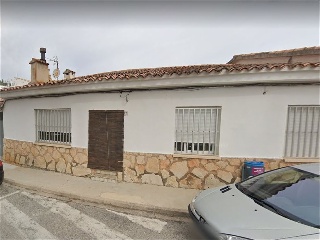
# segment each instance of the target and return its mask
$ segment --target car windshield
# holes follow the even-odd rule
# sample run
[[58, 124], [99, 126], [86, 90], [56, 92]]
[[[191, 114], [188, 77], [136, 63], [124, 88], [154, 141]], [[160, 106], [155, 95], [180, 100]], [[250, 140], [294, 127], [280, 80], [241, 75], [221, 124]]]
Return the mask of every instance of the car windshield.
[[320, 222], [320, 176], [291, 167], [287, 167], [264, 173], [266, 174], [259, 175], [237, 184], [238, 189], [253, 199], [259, 204], [283, 216], [295, 221], [314, 227], [319, 228]]

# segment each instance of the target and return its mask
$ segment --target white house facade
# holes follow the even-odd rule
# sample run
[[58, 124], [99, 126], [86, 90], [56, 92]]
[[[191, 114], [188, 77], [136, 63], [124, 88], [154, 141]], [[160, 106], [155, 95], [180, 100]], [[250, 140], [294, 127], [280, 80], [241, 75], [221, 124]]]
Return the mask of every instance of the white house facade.
[[35, 82], [23, 87], [15, 87], [1, 91], [0, 96], [6, 100], [3, 112], [4, 143], [3, 160], [8, 162], [81, 176], [96, 178], [104, 178], [108, 175], [113, 175], [120, 181], [154, 184], [172, 187], [194, 188], [201, 189], [236, 182], [241, 179], [241, 170], [244, 160], [263, 161], [267, 170], [278, 168], [287, 165], [319, 161], [320, 104], [319, 99], [320, 94], [319, 61], [300, 63], [259, 63], [207, 65], [151, 69], [128, 70], [80, 77], [62, 81]]

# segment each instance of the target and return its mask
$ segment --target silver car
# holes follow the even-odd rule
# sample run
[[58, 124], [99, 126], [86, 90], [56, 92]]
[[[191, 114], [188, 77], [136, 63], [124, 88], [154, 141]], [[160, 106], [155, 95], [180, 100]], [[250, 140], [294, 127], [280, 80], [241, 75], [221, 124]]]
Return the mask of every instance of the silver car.
[[189, 214], [206, 235], [213, 239], [239, 240], [244, 239], [320, 239], [320, 179], [319, 175], [320, 163], [314, 163], [282, 168], [265, 173], [248, 179], [240, 183], [228, 185], [224, 187], [209, 189], [203, 191], [193, 199], [189, 206]]

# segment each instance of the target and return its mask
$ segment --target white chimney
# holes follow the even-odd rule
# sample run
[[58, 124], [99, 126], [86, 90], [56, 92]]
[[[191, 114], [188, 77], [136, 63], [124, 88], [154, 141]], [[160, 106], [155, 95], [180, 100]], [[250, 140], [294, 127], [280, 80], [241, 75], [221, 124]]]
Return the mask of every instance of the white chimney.
[[47, 82], [51, 81], [51, 78], [49, 72], [48, 64], [45, 59], [46, 48], [40, 48], [41, 58], [41, 59], [32, 58], [32, 60], [28, 63], [31, 64], [31, 83], [40, 83]]
[[75, 72], [69, 69], [67, 69], [63, 72], [64, 76], [64, 79], [70, 79], [75, 77]]

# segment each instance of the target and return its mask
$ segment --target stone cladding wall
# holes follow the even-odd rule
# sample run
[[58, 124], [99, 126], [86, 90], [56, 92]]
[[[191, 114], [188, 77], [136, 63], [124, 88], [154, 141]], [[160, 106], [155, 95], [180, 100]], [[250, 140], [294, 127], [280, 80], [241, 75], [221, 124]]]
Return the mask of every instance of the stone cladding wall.
[[[298, 163], [287, 163], [282, 159], [268, 159], [234, 158], [206, 159], [202, 156], [198, 158], [183, 157], [170, 154], [162, 154], [142, 153], [124, 152], [123, 172], [114, 173], [114, 181], [119, 181], [150, 184], [173, 187], [200, 189], [204, 189], [237, 182], [241, 180], [241, 171], [244, 161], [249, 160], [264, 161], [266, 171], [290, 165], [294, 165]], [[94, 180], [110, 181], [110, 173], [104, 171], [87, 168], [88, 162], [88, 151], [86, 148], [64, 147], [45, 145], [40, 145], [29, 142], [20, 141], [8, 139], [4, 139], [4, 145], [3, 158], [5, 162], [54, 171], [79, 176], [89, 177]]]
[[88, 160], [88, 152], [86, 148], [74, 148], [76, 147], [68, 148], [55, 146], [41, 145], [35, 144], [31, 142], [27, 142], [8, 139], [4, 139], [4, 145], [3, 158], [5, 162], [44, 169], [58, 172], [65, 173], [77, 176], [87, 176], [91, 174], [91, 169], [87, 168]]
[[124, 157], [124, 181], [127, 182], [143, 183], [163, 186], [184, 188], [203, 189], [238, 182], [241, 180], [241, 171], [244, 161], [248, 160], [263, 161], [265, 166], [266, 171], [290, 165], [294, 165], [298, 163], [287, 163], [282, 159], [269, 159], [235, 158], [222, 158], [218, 160], [214, 159], [197, 158], [176, 157], [171, 154], [159, 154], [141, 153], [125, 152]]

